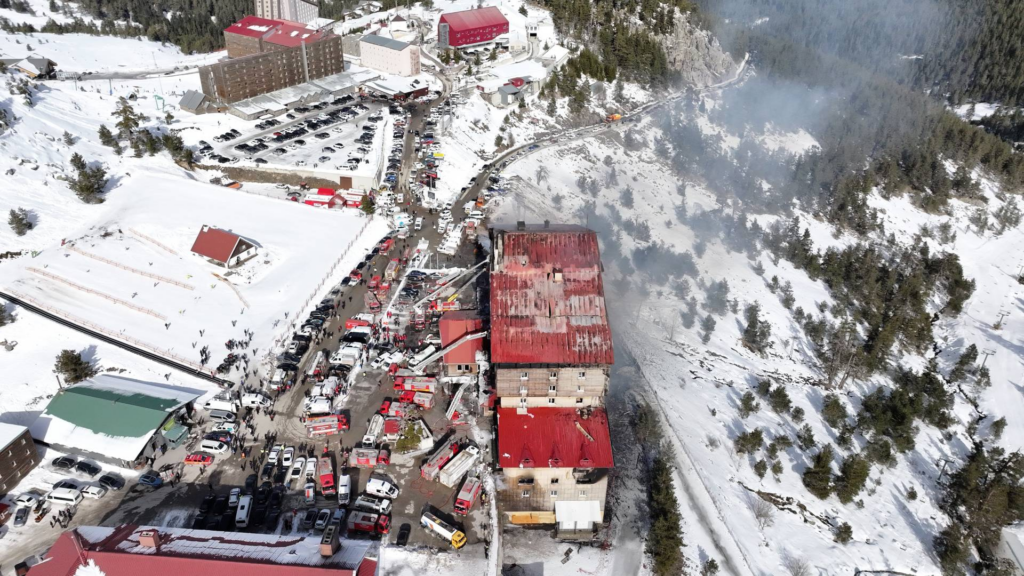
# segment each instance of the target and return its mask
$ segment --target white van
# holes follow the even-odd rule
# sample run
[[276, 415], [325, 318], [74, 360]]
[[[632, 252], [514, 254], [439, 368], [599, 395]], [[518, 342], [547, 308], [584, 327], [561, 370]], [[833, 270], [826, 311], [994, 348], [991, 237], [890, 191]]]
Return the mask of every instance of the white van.
[[235, 413], [231, 411], [219, 410], [211, 410], [208, 415], [208, 417], [211, 421], [218, 422], [236, 422], [236, 417]]
[[69, 506], [76, 506], [82, 502], [83, 498], [81, 490], [70, 488], [59, 488], [50, 492], [46, 496], [46, 500], [56, 505]]
[[354, 501], [354, 508], [361, 509], [381, 514], [386, 514], [390, 512], [391, 508], [391, 501], [387, 499], [362, 494]]
[[202, 407], [206, 410], [221, 410], [231, 412], [238, 412], [238, 403], [234, 400], [230, 400], [219, 398], [214, 398], [207, 401]]
[[366, 488], [366, 493], [384, 498], [396, 498], [399, 494], [399, 488], [387, 478], [377, 477], [371, 477], [368, 482]]
[[269, 390], [275, 391], [283, 387], [284, 385], [286, 374], [283, 369], [276, 369], [270, 381], [269, 386]]
[[473, 210], [468, 213], [468, 217], [474, 219], [483, 220], [484, 216], [483, 212], [478, 210]]
[[414, 229], [419, 232], [422, 228], [423, 222], [423, 218], [421, 217], [417, 217], [414, 222]]
[[103, 497], [107, 492], [107, 488], [100, 486], [86, 486], [81, 490], [82, 496], [94, 499], [99, 499]]
[[350, 503], [351, 485], [351, 477], [346, 474], [339, 474], [337, 487], [339, 506], [346, 506]]
[[215, 440], [205, 439], [198, 445], [198, 450], [204, 452], [209, 452], [219, 454], [223, 453], [229, 450], [229, 446], [222, 442]]
[[246, 394], [241, 397], [241, 405], [244, 407], [251, 407], [268, 408], [271, 404], [270, 399], [263, 395], [254, 393], [252, 394]]
[[250, 517], [253, 497], [249, 495], [245, 495], [240, 498], [236, 514], [235, 523], [236, 527], [241, 528], [247, 527]]

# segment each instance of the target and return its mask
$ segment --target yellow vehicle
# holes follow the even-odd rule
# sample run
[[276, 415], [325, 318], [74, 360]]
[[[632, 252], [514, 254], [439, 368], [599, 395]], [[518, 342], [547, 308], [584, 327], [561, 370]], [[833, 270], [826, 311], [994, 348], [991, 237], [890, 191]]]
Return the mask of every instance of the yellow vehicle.
[[620, 120], [621, 120], [622, 116], [621, 114], [610, 114], [606, 116], [606, 122], [614, 122]]
[[458, 549], [462, 548], [466, 543], [466, 537], [464, 533], [448, 524], [430, 512], [424, 512], [421, 518], [421, 525], [432, 532], [449, 542], [453, 548]]

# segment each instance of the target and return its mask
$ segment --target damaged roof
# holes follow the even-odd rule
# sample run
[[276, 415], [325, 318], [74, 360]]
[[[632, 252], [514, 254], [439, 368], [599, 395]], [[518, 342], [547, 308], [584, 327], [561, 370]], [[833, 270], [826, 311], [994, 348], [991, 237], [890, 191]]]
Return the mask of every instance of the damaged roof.
[[603, 408], [592, 409], [588, 416], [586, 412], [577, 413], [576, 408], [532, 408], [520, 413], [519, 408], [499, 408], [497, 412], [498, 420], [498, 443], [499, 467], [507, 468], [614, 468], [607, 414]]
[[599, 246], [595, 232], [579, 226], [564, 226], [555, 228], [496, 229], [494, 236], [494, 251], [490, 276], [491, 356], [494, 364], [538, 364], [589, 365], [614, 363], [613, 345], [604, 296]]

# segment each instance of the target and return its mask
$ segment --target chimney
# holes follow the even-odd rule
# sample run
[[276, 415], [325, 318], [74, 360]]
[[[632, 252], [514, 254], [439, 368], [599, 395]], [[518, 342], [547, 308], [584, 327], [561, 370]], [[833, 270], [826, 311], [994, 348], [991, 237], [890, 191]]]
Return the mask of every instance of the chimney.
[[160, 540], [159, 532], [154, 529], [148, 529], [139, 532], [139, 542], [140, 546], [148, 548], [159, 548]]
[[518, 231], [525, 231], [526, 227], [526, 225], [525, 221], [517, 221], [516, 227]]
[[333, 556], [339, 551], [340, 547], [338, 536], [338, 525], [330, 524], [325, 530], [322, 536], [320, 547], [320, 555], [325, 558], [328, 558]]

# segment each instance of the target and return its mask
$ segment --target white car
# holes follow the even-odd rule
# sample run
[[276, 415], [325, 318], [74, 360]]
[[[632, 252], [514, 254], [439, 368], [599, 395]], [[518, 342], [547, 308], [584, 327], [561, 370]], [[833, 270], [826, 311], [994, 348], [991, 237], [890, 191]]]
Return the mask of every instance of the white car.
[[302, 160], [298, 160], [295, 164], [297, 166], [305, 166], [306, 162]]
[[317, 458], [309, 458], [305, 464], [305, 473], [307, 477], [312, 477], [316, 475], [317, 462]]
[[19, 507], [34, 508], [39, 501], [41, 497], [33, 493], [22, 493], [14, 502], [15, 507]]
[[284, 467], [288, 467], [292, 465], [295, 451], [294, 447], [289, 446], [283, 450], [281, 457], [281, 462]]
[[236, 487], [231, 489], [229, 493], [228, 506], [232, 508], [236, 508], [239, 504], [241, 493], [241, 489]]
[[282, 445], [277, 445], [272, 448], [270, 453], [268, 457], [268, 463], [273, 464], [277, 463], [282, 450]]
[[224, 432], [234, 434], [238, 427], [237, 423], [233, 422], [225, 422], [214, 425], [211, 429], [211, 432]]
[[398, 486], [389, 479], [385, 477], [371, 477], [368, 482], [365, 489], [366, 493], [384, 498], [395, 499], [400, 493]]
[[295, 460], [290, 472], [289, 477], [294, 480], [299, 479], [302, 475], [306, 463], [306, 459], [304, 457], [300, 457]]

